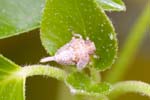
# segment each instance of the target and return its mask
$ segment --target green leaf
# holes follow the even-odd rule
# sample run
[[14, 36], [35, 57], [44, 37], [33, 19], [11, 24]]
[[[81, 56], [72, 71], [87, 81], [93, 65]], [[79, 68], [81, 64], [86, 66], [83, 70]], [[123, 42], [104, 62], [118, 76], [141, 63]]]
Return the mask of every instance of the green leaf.
[[123, 2], [121, 1], [123, 0], [96, 0], [97, 2], [104, 10], [109, 11], [125, 11], [126, 9], [126, 8]]
[[79, 72], [74, 72], [76, 73], [73, 73], [69, 75], [68, 76], [66, 80], [66, 83], [69, 87], [71, 91], [72, 92], [76, 94], [82, 94], [94, 96], [105, 95], [109, 93], [110, 89], [110, 85], [106, 83], [97, 83], [97, 84], [92, 81], [88, 76], [84, 74]]
[[45, 0], [0, 0], [0, 39], [5, 38], [16, 35], [26, 32], [39, 27], [41, 18], [40, 19], [41, 15], [42, 9], [44, 5]]
[[7, 59], [1, 55], [0, 56], [0, 100], [25, 100], [24, 91], [25, 93], [24, 88], [25, 79], [26, 78], [22, 77], [21, 73], [19, 73], [20, 69], [20, 67]]
[[42, 43], [50, 55], [54, 55], [55, 52], [62, 46], [71, 40], [72, 36], [72, 33], [77, 33], [82, 35], [84, 39], [88, 37], [95, 43], [96, 47], [96, 54], [98, 57], [97, 59], [93, 59], [93, 66], [99, 70], [103, 70], [110, 67], [116, 55], [117, 45], [116, 35], [115, 33], [112, 25], [102, 9], [101, 10], [93, 0], [47, 0], [46, 6], [43, 15], [42, 19], [41, 32], [41, 37]]

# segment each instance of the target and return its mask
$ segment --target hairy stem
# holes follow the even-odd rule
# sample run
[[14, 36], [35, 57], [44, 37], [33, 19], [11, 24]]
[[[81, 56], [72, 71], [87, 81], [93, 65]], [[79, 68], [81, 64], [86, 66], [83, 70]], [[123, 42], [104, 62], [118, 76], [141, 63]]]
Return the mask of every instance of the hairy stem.
[[112, 90], [109, 95], [110, 98], [113, 99], [114, 99], [120, 95], [126, 93], [130, 92], [137, 93], [141, 93], [139, 94], [144, 95], [150, 97], [150, 84], [144, 83], [145, 82], [135, 81], [124, 81], [126, 82], [121, 82], [114, 84]]
[[109, 98], [108, 97], [104, 95], [94, 96], [90, 96], [82, 95], [78, 95], [77, 99], [75, 100], [109, 100]]
[[37, 75], [44, 75], [49, 77], [56, 78], [56, 79], [64, 81], [64, 79], [65, 79], [67, 74], [66, 73], [66, 72], [61, 69], [54, 67], [53, 67], [46, 65], [30, 65], [32, 66], [27, 66], [23, 67], [20, 73], [20, 74], [24, 74], [25, 78], [26, 77]]
[[128, 68], [128, 64], [131, 62], [134, 57], [134, 55], [136, 51], [139, 46], [140, 43], [144, 36], [145, 31], [146, 33], [146, 28], [147, 28], [149, 24], [150, 14], [150, 4], [148, 1], [148, 3], [145, 9], [144, 9], [142, 14], [136, 22], [131, 31], [124, 46], [119, 58], [116, 64], [112, 70], [108, 75], [106, 78], [106, 80], [113, 83], [120, 80], [121, 79]]
[[67, 97], [67, 100], [76, 100], [76, 97], [71, 94], [68, 88], [63, 82], [59, 82], [59, 87], [57, 95], [57, 100], [66, 100]]
[[90, 70], [90, 72], [92, 80], [96, 82], [97, 83], [99, 83], [101, 80], [100, 72], [95, 69], [96, 68], [91, 67]]

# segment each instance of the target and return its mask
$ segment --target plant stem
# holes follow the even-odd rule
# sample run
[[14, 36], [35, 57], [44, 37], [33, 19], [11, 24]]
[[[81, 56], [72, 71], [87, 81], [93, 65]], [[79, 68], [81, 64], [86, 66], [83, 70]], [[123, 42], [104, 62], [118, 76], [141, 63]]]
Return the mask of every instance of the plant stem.
[[108, 97], [104, 95], [94, 96], [82, 95], [78, 95], [76, 99], [77, 100], [109, 100], [109, 98]]
[[142, 14], [137, 21], [133, 27], [129, 35], [125, 44], [118, 60], [116, 64], [112, 70], [108, 75], [106, 78], [106, 80], [113, 83], [121, 79], [128, 68], [128, 64], [131, 62], [134, 57], [134, 55], [136, 51], [139, 46], [140, 43], [144, 36], [144, 34], [146, 31], [147, 26], [149, 25], [150, 13], [150, 4], [148, 1], [148, 3], [145, 9], [144, 9]]
[[112, 99], [114, 99], [120, 95], [128, 92], [139, 93], [142, 95], [144, 95], [150, 97], [150, 84], [144, 83], [145, 82], [135, 81], [124, 81], [126, 82], [122, 82], [116, 83], [117, 84], [113, 85], [112, 90], [108, 96]]
[[54, 67], [53, 67], [46, 65], [30, 65], [32, 66], [27, 66], [23, 67], [20, 73], [21, 74], [22, 74], [26, 77], [37, 75], [47, 75], [45, 76], [56, 78], [56, 79], [64, 81], [64, 79], [65, 79], [67, 74], [65, 73], [66, 72], [61, 69]]
[[[109, 100], [109, 98], [106, 96], [95, 97], [95, 98], [94, 97], [88, 100]], [[93, 98], [94, 98], [94, 99]]]
[[90, 72], [92, 80], [96, 82], [97, 83], [99, 83], [101, 80], [100, 72], [95, 69], [96, 68], [90, 67], [88, 68], [90, 68]]
[[59, 87], [57, 95], [57, 100], [66, 100], [67, 97], [67, 100], [76, 100], [76, 97], [71, 94], [67, 86], [65, 86], [67, 85], [62, 82], [59, 82]]

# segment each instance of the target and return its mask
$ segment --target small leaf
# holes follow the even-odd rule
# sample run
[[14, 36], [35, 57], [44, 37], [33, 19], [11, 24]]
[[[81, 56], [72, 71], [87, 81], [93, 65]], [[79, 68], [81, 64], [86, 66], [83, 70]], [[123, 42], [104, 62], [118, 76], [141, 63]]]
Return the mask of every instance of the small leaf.
[[26, 32], [39, 27], [40, 23], [42, 9], [44, 5], [45, 0], [0, 0], [0, 39], [5, 38], [16, 35], [21, 34], [21, 33]]
[[114, 30], [112, 25], [102, 9], [96, 6], [98, 5], [92, 0], [47, 0], [46, 6], [43, 15], [42, 19], [41, 32], [41, 37], [42, 43], [50, 55], [54, 55], [57, 50], [62, 46], [70, 41], [72, 37], [72, 33], [76, 33], [82, 35], [84, 39], [88, 37], [95, 43], [96, 47], [96, 54], [98, 57], [97, 59], [93, 59], [93, 65], [96, 69], [101, 70], [103, 70], [110, 67], [116, 55], [117, 46], [117, 42]]
[[126, 8], [123, 2], [121, 1], [123, 0], [96, 0], [97, 2], [104, 10], [109, 11], [125, 11], [126, 9]]
[[71, 92], [75, 93], [76, 94], [84, 94], [93, 96], [106, 95], [108, 92], [109, 94], [110, 89], [110, 85], [106, 83], [99, 83], [97, 84], [92, 81], [89, 77], [82, 73], [76, 72], [74, 73], [73, 73], [69, 75], [68, 76], [66, 80], [66, 84], [70, 87]]
[[12, 62], [1, 55], [0, 56], [0, 100], [25, 100], [24, 89], [25, 78], [21, 76], [21, 73], [19, 73], [20, 69], [20, 67]]

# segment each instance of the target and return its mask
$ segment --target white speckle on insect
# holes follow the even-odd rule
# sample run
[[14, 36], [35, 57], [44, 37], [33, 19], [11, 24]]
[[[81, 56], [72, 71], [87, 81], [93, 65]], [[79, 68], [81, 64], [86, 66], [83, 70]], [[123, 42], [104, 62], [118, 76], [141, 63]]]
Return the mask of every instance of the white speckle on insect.
[[109, 37], [112, 41], [114, 37], [112, 33], [109, 35]]
[[63, 46], [59, 49], [57, 51], [55, 55], [51, 57], [48, 57], [41, 59], [41, 62], [55, 61], [60, 64], [65, 65], [76, 65], [78, 70], [81, 70], [86, 67], [87, 63], [88, 64], [90, 60], [90, 55], [93, 55], [96, 50], [96, 48], [94, 42], [92, 42], [87, 36], [87, 38], [85, 41], [80, 34], [72, 34], [75, 36], [73, 36], [71, 41]]

